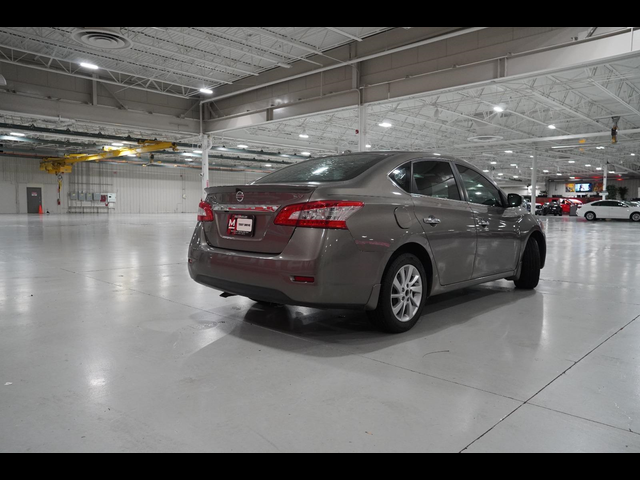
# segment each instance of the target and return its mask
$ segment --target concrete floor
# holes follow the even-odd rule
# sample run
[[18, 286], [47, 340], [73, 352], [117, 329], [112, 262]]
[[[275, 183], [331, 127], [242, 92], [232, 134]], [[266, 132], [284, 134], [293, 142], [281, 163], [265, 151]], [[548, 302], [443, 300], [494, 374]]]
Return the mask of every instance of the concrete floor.
[[538, 292], [520, 292], [504, 281], [431, 300], [422, 323], [406, 336], [386, 336], [371, 329], [362, 313], [334, 311], [322, 312], [301, 308], [261, 308], [243, 298], [224, 299], [189, 280], [186, 267], [187, 246], [195, 223], [194, 216], [47, 217], [0, 216], [0, 452], [165, 452], [204, 451], [227, 452], [518, 452], [640, 452], [640, 225], [618, 222], [589, 224], [577, 219], [547, 219], [550, 259]]

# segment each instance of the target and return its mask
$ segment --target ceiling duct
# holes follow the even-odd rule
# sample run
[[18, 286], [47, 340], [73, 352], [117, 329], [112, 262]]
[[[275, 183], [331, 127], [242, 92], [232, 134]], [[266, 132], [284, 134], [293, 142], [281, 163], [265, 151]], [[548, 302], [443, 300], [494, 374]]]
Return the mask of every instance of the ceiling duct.
[[104, 50], [121, 50], [130, 48], [132, 45], [132, 41], [125, 37], [122, 33], [119, 27], [81, 27], [72, 33], [72, 38], [79, 43], [94, 48]]

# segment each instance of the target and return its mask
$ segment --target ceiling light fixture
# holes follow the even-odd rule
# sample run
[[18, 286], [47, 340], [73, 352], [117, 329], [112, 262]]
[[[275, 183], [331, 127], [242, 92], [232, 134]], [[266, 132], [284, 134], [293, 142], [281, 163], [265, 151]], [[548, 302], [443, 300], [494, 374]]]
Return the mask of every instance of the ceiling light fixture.
[[380, 122], [379, 126], [385, 128], [389, 128], [393, 127], [393, 124], [387, 121], [385, 121], [381, 123]]
[[307, 157], [311, 156], [311, 153], [309, 152], [301, 152], [301, 155]]
[[513, 154], [514, 152], [510, 150], [505, 151], [506, 154]]
[[304, 133], [302, 134], [300, 134], [299, 137], [303, 139], [308, 139], [311, 137], [308, 134]]
[[79, 65], [83, 68], [91, 70], [98, 70], [101, 68], [97, 66], [97, 65], [89, 63], [83, 62]]
[[194, 152], [192, 153], [197, 154], [201, 154], [204, 152], [200, 150], [194, 150]]
[[273, 167], [272, 166], [271, 164], [265, 164], [264, 167], [269, 168]]
[[208, 88], [202, 88], [201, 90], [200, 88], [200, 93], [207, 95], [212, 95], [214, 93], [213, 90], [212, 90]]
[[497, 162], [491, 162], [491, 165], [496, 165], [499, 163]]
[[242, 149], [247, 149], [250, 148], [246, 145], [237, 145], [237, 148]]
[[551, 130], [555, 130], [558, 128], [554, 125], [550, 125], [547, 127]]
[[115, 147], [122, 147], [125, 145], [122, 143], [113, 143], [112, 146]]
[[10, 133], [10, 136], [17, 137], [24, 137], [27, 135], [20, 133], [12, 133], [14, 132]]
[[494, 109], [495, 112], [498, 113], [502, 113], [506, 110], [503, 107], [499, 106], [495, 106]]
[[371, 149], [372, 147], [372, 145], [366, 145], [366, 147], [364, 148]]
[[599, 146], [598, 148], [597, 146], [597, 150], [603, 150], [607, 149], [603, 146]]

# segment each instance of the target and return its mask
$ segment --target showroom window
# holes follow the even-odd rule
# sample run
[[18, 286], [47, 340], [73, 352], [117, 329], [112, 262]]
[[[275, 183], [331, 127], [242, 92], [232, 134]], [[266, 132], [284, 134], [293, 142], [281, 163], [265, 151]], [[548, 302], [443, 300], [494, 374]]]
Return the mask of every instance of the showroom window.
[[442, 199], [456, 200], [460, 201], [461, 197], [458, 185], [455, 178], [451, 165], [445, 162], [418, 162], [414, 164], [414, 170], [413, 174], [416, 188], [416, 193], [422, 195]]
[[483, 205], [491, 207], [503, 207], [501, 196], [499, 191], [486, 177], [475, 171], [466, 167], [457, 166], [469, 196], [469, 200], [471, 203]]

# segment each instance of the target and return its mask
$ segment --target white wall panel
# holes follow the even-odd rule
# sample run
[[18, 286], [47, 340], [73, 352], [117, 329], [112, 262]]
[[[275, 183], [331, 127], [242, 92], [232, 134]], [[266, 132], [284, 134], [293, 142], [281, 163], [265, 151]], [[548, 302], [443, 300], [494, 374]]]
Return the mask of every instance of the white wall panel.
[[[69, 192], [98, 193], [117, 193], [116, 209], [110, 213], [139, 214], [184, 213], [196, 213], [201, 197], [201, 178], [198, 170], [193, 170], [152, 167], [145, 168], [135, 165], [85, 164], [77, 165], [71, 175], [65, 175], [62, 194], [62, 205], [57, 207], [58, 187], [56, 177], [39, 171], [39, 161], [30, 159], [0, 158], [0, 214], [27, 213], [26, 190], [29, 185], [43, 188], [44, 208], [54, 214], [68, 213]], [[255, 173], [211, 171], [211, 185], [215, 186], [248, 184], [260, 178], [264, 174]]]

